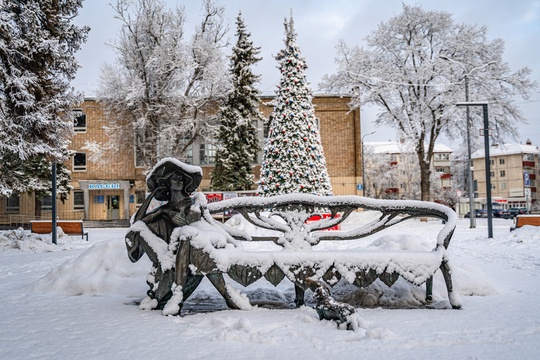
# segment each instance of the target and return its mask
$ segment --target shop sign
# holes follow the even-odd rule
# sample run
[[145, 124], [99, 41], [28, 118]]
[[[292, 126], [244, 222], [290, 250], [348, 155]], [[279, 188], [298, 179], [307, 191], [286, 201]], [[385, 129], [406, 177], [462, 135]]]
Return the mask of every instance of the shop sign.
[[116, 189], [120, 189], [120, 184], [118, 183], [91, 183], [88, 185], [88, 189], [91, 190], [101, 190]]

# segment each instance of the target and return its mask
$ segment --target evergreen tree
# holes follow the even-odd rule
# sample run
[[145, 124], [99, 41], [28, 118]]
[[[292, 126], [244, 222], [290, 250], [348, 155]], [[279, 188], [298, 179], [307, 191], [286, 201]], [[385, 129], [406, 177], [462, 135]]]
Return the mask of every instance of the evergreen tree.
[[49, 165], [49, 187], [50, 185], [50, 165], [52, 161], [61, 162], [67, 158], [67, 148], [72, 136], [73, 115], [70, 108], [80, 100], [80, 95], [76, 93], [70, 85], [79, 66], [74, 54], [86, 39], [89, 28], [75, 26], [71, 23], [82, 4], [82, 0], [12, 0], [0, 2], [0, 190], [3, 195], [9, 195], [12, 191], [20, 192], [41, 191], [43, 174], [40, 170]]
[[253, 73], [250, 67], [262, 59], [257, 56], [260, 52], [260, 47], [254, 47], [240, 13], [237, 18], [237, 44], [233, 47], [230, 62], [230, 70], [232, 77], [232, 89], [220, 113], [220, 125], [218, 133], [218, 149], [211, 184], [213, 189], [225, 191], [236, 190], [248, 190], [252, 188], [254, 177], [251, 172], [251, 164], [256, 161], [256, 157], [259, 150], [257, 130], [251, 121], [256, 120], [265, 121], [259, 110], [259, 92], [253, 85], [260, 80], [260, 76]]
[[293, 193], [304, 193], [320, 195], [331, 195], [332, 191], [320, 138], [312, 100], [312, 93], [305, 76], [306, 62], [301, 56], [296, 40], [297, 35], [294, 30], [292, 15], [288, 23], [285, 19], [285, 48], [278, 53], [276, 57], [281, 73], [281, 78], [273, 104], [274, 108], [270, 116], [270, 125], [268, 138], [264, 150], [259, 187], [259, 194], [265, 196]]

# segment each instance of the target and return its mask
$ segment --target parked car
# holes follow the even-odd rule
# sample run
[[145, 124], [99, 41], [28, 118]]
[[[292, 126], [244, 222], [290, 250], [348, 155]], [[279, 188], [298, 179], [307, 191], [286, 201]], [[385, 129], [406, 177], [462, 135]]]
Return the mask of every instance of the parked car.
[[[487, 210], [485, 209], [475, 209], [475, 217], [478, 218], [487, 218]], [[469, 218], [470, 216], [470, 212], [469, 212], [463, 216], [466, 218]]]
[[503, 216], [504, 210], [499, 208], [496, 208], [492, 209], [492, 217], [497, 218], [502, 218]]
[[509, 209], [504, 211], [502, 217], [508, 219], [512, 219], [516, 217], [518, 215], [522, 214], [522, 213], [521, 209], [517, 208], [509, 208]]

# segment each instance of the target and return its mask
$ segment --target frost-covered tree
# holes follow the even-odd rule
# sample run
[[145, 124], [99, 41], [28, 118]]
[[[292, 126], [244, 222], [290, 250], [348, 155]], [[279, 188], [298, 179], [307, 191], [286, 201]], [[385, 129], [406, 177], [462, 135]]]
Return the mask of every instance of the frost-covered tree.
[[108, 113], [110, 122], [107, 133], [110, 139], [107, 144], [86, 144], [88, 150], [130, 148], [135, 147], [139, 164], [151, 169], [160, 157], [172, 156], [185, 160], [186, 152], [196, 139], [205, 140], [213, 137], [214, 127], [211, 122], [215, 116], [216, 109], [228, 88], [228, 77], [224, 76], [226, 65], [221, 49], [227, 45], [224, 39], [227, 30], [223, 18], [223, 8], [217, 6], [210, 0], [204, 1], [202, 19], [191, 38], [187, 38], [184, 30], [185, 12], [183, 8], [168, 10], [162, 0], [117, 0], [113, 7], [122, 26], [117, 39], [112, 45], [117, 54], [116, 63], [102, 66], [97, 97]]
[[316, 119], [312, 102], [312, 92], [306, 79], [305, 72], [307, 65], [296, 42], [297, 34], [295, 33], [292, 15], [289, 21], [285, 20], [285, 47], [276, 56], [281, 73], [281, 77], [273, 104], [274, 108], [270, 116], [269, 134], [264, 149], [259, 186], [259, 194], [266, 196], [293, 193], [304, 193], [320, 195], [331, 195], [332, 191]]
[[61, 162], [67, 158], [67, 148], [72, 136], [73, 116], [70, 108], [82, 99], [69, 84], [74, 77], [79, 66], [75, 54], [86, 39], [89, 28], [76, 26], [71, 23], [82, 5], [82, 0], [11, 0], [0, 2], [0, 194], [8, 196], [14, 191], [18, 193], [35, 191], [38, 199], [50, 189], [50, 164], [54, 161]]
[[228, 94], [226, 102], [220, 111], [220, 124], [218, 132], [218, 148], [214, 170], [212, 174], [211, 186], [215, 190], [229, 191], [234, 190], [250, 190], [253, 185], [253, 175], [251, 171], [251, 165], [256, 159], [259, 149], [257, 129], [253, 124], [253, 120], [265, 121], [259, 110], [259, 90], [253, 86], [260, 80], [260, 76], [253, 73], [251, 67], [262, 59], [257, 56], [260, 52], [260, 47], [254, 47], [240, 13], [237, 18], [237, 44], [233, 47], [230, 62], [230, 72], [232, 76], [232, 89]]
[[[536, 84], [529, 79], [530, 69], [524, 67], [513, 73], [502, 59], [504, 43], [501, 39], [487, 40], [487, 28], [455, 23], [450, 13], [434, 11], [425, 11], [418, 6], [409, 6], [404, 4], [402, 13], [382, 24], [366, 38], [368, 48], [350, 47], [342, 42], [338, 45], [338, 73], [324, 78], [321, 87], [328, 91], [354, 92], [354, 106], [358, 107], [362, 104], [373, 104], [381, 108], [375, 123], [396, 128], [399, 136], [414, 144], [421, 175], [421, 200], [430, 200], [430, 165], [435, 143], [443, 132], [453, 138], [463, 137], [467, 129], [464, 110], [456, 108], [455, 103], [465, 100], [464, 79], [469, 78], [470, 100], [488, 100], [490, 125], [495, 139], [514, 134], [516, 121], [524, 121], [516, 104], [512, 102], [516, 95], [528, 99]], [[481, 123], [482, 117], [474, 117], [473, 121]]]
[[397, 186], [396, 182], [399, 177], [399, 173], [396, 164], [392, 160], [392, 154], [377, 151], [376, 147], [366, 144], [364, 147], [364, 172], [366, 189], [365, 190], [365, 196], [375, 198], [386, 198], [385, 193], [386, 189], [395, 187]]

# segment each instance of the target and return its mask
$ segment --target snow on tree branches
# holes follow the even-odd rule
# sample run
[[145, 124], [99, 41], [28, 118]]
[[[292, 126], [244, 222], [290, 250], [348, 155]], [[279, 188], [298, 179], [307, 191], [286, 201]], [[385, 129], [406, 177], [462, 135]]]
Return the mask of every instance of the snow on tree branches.
[[263, 123], [264, 119], [259, 110], [259, 91], [253, 86], [261, 77], [252, 73], [251, 66], [260, 61], [260, 47], [254, 47], [240, 13], [237, 18], [237, 42], [232, 51], [230, 67], [233, 87], [229, 93], [225, 104], [220, 111], [220, 126], [218, 132], [218, 150], [216, 154], [216, 161], [211, 182], [212, 189], [225, 191], [238, 190], [252, 190], [254, 176], [251, 171], [251, 164], [256, 161], [257, 154], [259, 150], [257, 130], [252, 121], [259, 120]]
[[276, 97], [273, 102], [274, 108], [270, 116], [270, 125], [268, 137], [264, 150], [259, 186], [259, 194], [263, 196], [269, 196], [292, 193], [304, 193], [320, 195], [331, 195], [332, 191], [327, 169], [316, 118], [312, 101], [312, 92], [306, 79], [305, 72], [307, 65], [296, 42], [297, 34], [295, 33], [292, 15], [289, 21], [285, 20], [285, 47], [276, 56], [281, 74], [280, 84], [276, 92]]
[[[215, 112], [229, 87], [229, 78], [223, 75], [226, 71], [221, 49], [227, 45], [224, 39], [227, 30], [223, 18], [223, 8], [217, 6], [210, 0], [204, 0], [202, 19], [190, 40], [186, 39], [184, 27], [186, 21], [184, 9], [167, 10], [163, 1], [143, 0], [117, 0], [114, 9], [122, 25], [119, 36], [113, 47], [118, 54], [116, 63], [107, 65], [102, 68], [97, 95], [98, 100], [104, 105], [110, 122], [107, 133], [109, 140], [103, 149], [136, 149], [137, 164], [150, 169], [159, 159], [170, 156], [189, 162], [188, 151], [196, 140], [205, 141], [212, 139], [215, 129]], [[87, 144], [87, 149], [98, 149], [94, 144]]]
[[70, 85], [79, 66], [75, 54], [86, 39], [89, 28], [76, 26], [71, 23], [82, 4], [82, 0], [12, 0], [0, 2], [0, 192], [7, 196], [13, 191], [20, 192], [36, 190], [41, 191], [43, 186], [40, 172], [32, 167], [23, 166], [25, 161], [39, 163], [39, 168], [50, 165], [53, 160], [62, 161], [67, 158], [67, 147], [71, 141], [73, 125], [72, 107], [83, 99], [81, 95], [76, 93]]
[[[502, 59], [504, 44], [501, 39], [487, 40], [487, 28], [454, 23], [451, 14], [439, 11], [425, 11], [418, 6], [403, 5], [402, 13], [381, 24], [367, 38], [367, 49], [356, 46], [350, 47], [343, 43], [338, 44], [337, 74], [325, 77], [321, 86], [326, 91], [349, 93], [354, 92], [354, 107], [371, 103], [381, 108], [376, 123], [396, 128], [399, 132], [398, 136], [413, 144], [417, 155], [421, 176], [421, 200], [430, 200], [430, 164], [435, 144], [440, 134], [445, 133], [451, 138], [464, 136], [468, 125], [463, 110], [456, 107], [456, 102], [465, 100], [465, 77], [469, 80], [470, 100], [488, 100], [490, 104], [490, 128], [494, 129], [493, 136], [498, 140], [507, 134], [515, 135], [515, 121], [524, 121], [514, 101], [517, 95], [527, 100], [536, 84], [529, 79], [530, 69], [524, 68], [512, 73], [509, 67]], [[482, 116], [472, 116], [473, 126], [482, 122]]]

